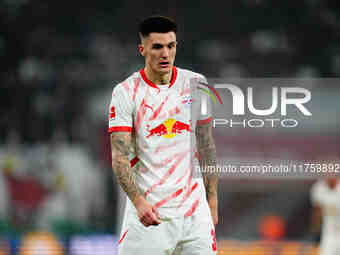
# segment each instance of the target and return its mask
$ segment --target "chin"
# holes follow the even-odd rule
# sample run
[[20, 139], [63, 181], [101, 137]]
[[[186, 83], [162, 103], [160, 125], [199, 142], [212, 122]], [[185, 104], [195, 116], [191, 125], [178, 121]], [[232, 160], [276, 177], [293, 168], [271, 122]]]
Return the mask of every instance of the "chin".
[[170, 73], [170, 68], [169, 70], [167, 69], [159, 69], [157, 70], [158, 74], [164, 75]]
[[172, 68], [172, 66], [171, 66], [167, 68], [160, 68], [159, 72], [163, 74], [167, 74], [171, 72]]

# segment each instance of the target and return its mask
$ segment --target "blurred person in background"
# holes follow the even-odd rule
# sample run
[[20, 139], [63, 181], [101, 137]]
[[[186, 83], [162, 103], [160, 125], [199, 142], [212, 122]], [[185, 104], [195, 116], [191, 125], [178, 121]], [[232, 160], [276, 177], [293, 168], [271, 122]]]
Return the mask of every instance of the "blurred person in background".
[[51, 226], [60, 224], [65, 226], [65, 231], [69, 231], [73, 228], [78, 228], [77, 226], [84, 228], [91, 224], [90, 222], [91, 218], [98, 216], [104, 211], [105, 197], [98, 197], [97, 194], [104, 193], [103, 178], [102, 174], [95, 163], [91, 158], [88, 151], [81, 144], [73, 143], [68, 143], [66, 139], [65, 134], [62, 130], [58, 130], [54, 135], [53, 140], [49, 146], [48, 151], [48, 155], [53, 155], [50, 164], [50, 173], [45, 174], [44, 182], [47, 184], [49, 179], [53, 180], [53, 184], [55, 192], [51, 194], [49, 200], [44, 203], [38, 215], [38, 226], [44, 230], [51, 230]]
[[340, 187], [339, 178], [333, 177], [327, 177], [329, 178], [319, 180], [312, 186], [311, 193], [311, 200], [314, 207], [312, 215], [312, 231], [317, 232], [321, 227], [320, 255], [336, 255], [340, 254]]
[[45, 203], [49, 203], [51, 199], [58, 191], [55, 185], [59, 180], [58, 173], [51, 163], [51, 157], [48, 156], [48, 152], [46, 146], [42, 145], [30, 146], [32, 147], [18, 149], [16, 152], [9, 150], [6, 155], [1, 161], [2, 173], [4, 177], [6, 192], [9, 201], [8, 204], [10, 212], [9, 217], [9, 223], [18, 230], [22, 230], [26, 228], [34, 228], [39, 225], [41, 219], [38, 215], [41, 211]]
[[105, 196], [98, 197], [97, 193], [104, 194], [103, 178], [102, 174], [84, 146], [75, 143], [71, 144], [66, 141], [65, 134], [60, 130], [54, 134], [52, 142], [25, 146], [17, 142], [9, 141], [8, 148], [0, 157], [0, 224], [3, 219], [10, 228], [22, 231], [29, 229], [49, 231], [57, 231], [61, 233], [68, 233], [86, 228], [98, 224], [90, 221], [99, 217], [104, 213]]
[[[217, 199], [217, 175], [197, 173], [193, 176], [192, 158], [199, 159], [201, 166], [208, 165], [216, 166], [216, 150], [212, 135], [211, 114], [195, 116], [190, 111], [192, 100], [190, 92], [190, 80], [195, 79], [206, 82], [205, 78], [200, 74], [174, 66], [177, 42], [176, 37], [177, 25], [168, 17], [154, 16], [144, 20], [139, 27], [140, 43], [138, 47], [140, 53], [145, 59], [145, 67], [132, 75], [114, 88], [110, 105], [109, 124], [109, 132], [111, 136], [112, 158], [112, 167], [118, 181], [128, 197], [119, 244], [119, 254], [205, 254], [217, 254], [215, 232], [215, 226], [218, 222]], [[192, 137], [197, 146], [191, 151]], [[192, 135], [193, 131], [196, 135], [196, 139]]]

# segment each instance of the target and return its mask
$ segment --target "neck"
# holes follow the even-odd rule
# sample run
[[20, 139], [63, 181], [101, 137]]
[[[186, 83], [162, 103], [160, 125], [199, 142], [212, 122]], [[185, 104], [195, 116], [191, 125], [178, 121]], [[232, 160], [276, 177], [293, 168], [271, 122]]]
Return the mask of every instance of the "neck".
[[152, 71], [150, 68], [146, 67], [145, 67], [144, 71], [148, 79], [155, 84], [161, 85], [165, 85], [170, 83], [172, 75], [172, 69], [169, 73], [161, 74], [153, 72]]

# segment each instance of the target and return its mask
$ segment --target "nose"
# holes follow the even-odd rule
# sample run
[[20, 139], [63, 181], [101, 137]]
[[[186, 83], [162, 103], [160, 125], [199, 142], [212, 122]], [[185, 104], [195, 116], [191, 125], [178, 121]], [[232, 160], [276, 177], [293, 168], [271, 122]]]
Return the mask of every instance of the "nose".
[[161, 55], [162, 58], [168, 58], [170, 54], [170, 50], [166, 47], [163, 47]]

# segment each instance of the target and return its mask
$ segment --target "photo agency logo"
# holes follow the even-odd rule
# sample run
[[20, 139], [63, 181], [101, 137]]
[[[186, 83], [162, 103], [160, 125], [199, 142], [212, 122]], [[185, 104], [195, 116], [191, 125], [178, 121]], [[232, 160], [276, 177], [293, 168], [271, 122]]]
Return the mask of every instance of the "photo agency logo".
[[[258, 128], [267, 127], [274, 128], [278, 127], [285, 128], [293, 128], [299, 126], [299, 120], [297, 116], [309, 117], [313, 115], [306, 105], [311, 99], [311, 93], [308, 89], [294, 86], [288, 87], [279, 87], [265, 86], [261, 87], [261, 91], [257, 94], [256, 90], [260, 90], [258, 86], [252, 87], [247, 87], [244, 92], [241, 87], [231, 83], [222, 83], [211, 85], [199, 81], [199, 89], [204, 92], [200, 94], [201, 98], [200, 100], [201, 104], [200, 109], [202, 115], [207, 115], [210, 102], [217, 106], [217, 100], [220, 105], [214, 109], [220, 113], [214, 115], [213, 122], [213, 127], [224, 126], [229, 127]], [[231, 96], [232, 106], [230, 107], [226, 105], [226, 101], [222, 99], [225, 94]], [[263, 93], [266, 95], [261, 97], [260, 101], [255, 102], [256, 95]], [[227, 118], [222, 116], [224, 115], [230, 116]], [[257, 106], [260, 103], [261, 107]]]

